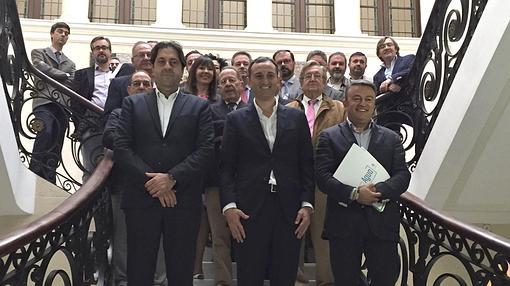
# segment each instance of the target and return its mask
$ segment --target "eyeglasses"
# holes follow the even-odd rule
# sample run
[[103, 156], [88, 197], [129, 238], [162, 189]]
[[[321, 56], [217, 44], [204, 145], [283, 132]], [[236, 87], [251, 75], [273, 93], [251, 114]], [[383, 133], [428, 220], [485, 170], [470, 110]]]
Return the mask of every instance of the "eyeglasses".
[[238, 82], [239, 80], [236, 78], [227, 78], [223, 79], [219, 82], [221, 86], [222, 85], [227, 85], [225, 84], [230, 83], [234, 84]]
[[152, 83], [149, 81], [132, 81], [131, 86], [136, 87], [152, 87]]
[[95, 51], [108, 50], [110, 49], [109, 46], [104, 45], [102, 46], [94, 46], [92, 49]]

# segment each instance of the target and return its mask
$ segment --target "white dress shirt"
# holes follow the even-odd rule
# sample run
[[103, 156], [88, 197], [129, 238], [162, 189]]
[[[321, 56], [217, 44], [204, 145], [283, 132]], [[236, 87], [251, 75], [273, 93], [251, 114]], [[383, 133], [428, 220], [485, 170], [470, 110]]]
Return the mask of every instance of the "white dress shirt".
[[[318, 111], [322, 103], [323, 95], [322, 97], [322, 94], [316, 98], [317, 101], [315, 102], [314, 107], [314, 112], [316, 118], [318, 114]], [[307, 97], [307, 96], [303, 94], [303, 98], [301, 101], [302, 105], [303, 104], [305, 112], [306, 112], [308, 106], [311, 99]]]
[[179, 89], [174, 93], [167, 97], [156, 88], [156, 94], [158, 111], [161, 125], [162, 133], [163, 137], [165, 136], [172, 110], [175, 100], [179, 91]]
[[95, 63], [94, 76], [94, 89], [91, 100], [93, 103], [102, 108], [104, 108], [105, 103], [107, 98], [109, 85], [113, 76], [111, 70], [104, 71]]

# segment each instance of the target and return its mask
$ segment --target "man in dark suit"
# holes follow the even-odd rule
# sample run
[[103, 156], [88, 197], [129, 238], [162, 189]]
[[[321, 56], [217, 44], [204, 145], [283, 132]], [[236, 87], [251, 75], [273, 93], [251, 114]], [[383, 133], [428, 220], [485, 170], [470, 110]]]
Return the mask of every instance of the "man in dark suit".
[[[405, 89], [408, 75], [414, 62], [415, 56], [413, 55], [400, 56], [398, 43], [390, 37], [386, 36], [379, 40], [376, 47], [377, 55], [382, 61], [381, 69], [374, 75], [373, 80], [375, 87], [376, 85], [378, 95], [386, 93], [383, 98], [378, 98], [377, 111], [379, 115], [377, 120], [379, 125], [385, 125], [399, 133], [400, 127], [394, 123], [405, 124], [413, 127], [413, 123], [409, 119], [414, 117], [414, 110], [411, 98], [405, 96], [405, 94], [400, 90]], [[395, 110], [396, 105], [400, 105], [398, 113], [387, 112]], [[390, 125], [387, 123], [393, 123]]]
[[[103, 108], [107, 99], [109, 85], [113, 76], [109, 66], [109, 62], [111, 55], [111, 43], [108, 38], [101, 36], [97, 36], [92, 39], [90, 43], [90, 48], [94, 62], [94, 66], [81, 69], [76, 71], [73, 85], [73, 89], [79, 94], [101, 108]], [[99, 115], [87, 109], [79, 103], [75, 101], [71, 101], [71, 105], [73, 110], [76, 129], [73, 135], [81, 142], [81, 151], [84, 169], [83, 182], [87, 179], [93, 171], [101, 158], [103, 153], [103, 148], [101, 140], [102, 136], [102, 128]]]
[[150, 61], [152, 47], [147, 42], [139, 41], [133, 45], [132, 52], [132, 57], [131, 59], [133, 68], [128, 72], [126, 68], [125, 72], [117, 74], [117, 77], [112, 80], [109, 86], [107, 99], [104, 108], [104, 120], [106, 120], [111, 112], [115, 109], [121, 107], [122, 100], [129, 95], [127, 91], [129, 84], [130, 78], [133, 72], [139, 70], [144, 70], [150, 75], [152, 75], [152, 65]]
[[[410, 176], [405, 160], [405, 155], [402, 144], [397, 134], [390, 130], [374, 123], [371, 119], [375, 108], [375, 87], [371, 82], [364, 80], [351, 81], [346, 97], [347, 121], [329, 128], [321, 133], [316, 151], [316, 171], [318, 188], [328, 195], [324, 233], [330, 244], [331, 265], [335, 279], [335, 285], [357, 285], [360, 278], [362, 253], [366, 258], [369, 278], [372, 285], [394, 285], [399, 275], [399, 265], [397, 247], [400, 217], [398, 202], [400, 196], [408, 187]], [[357, 144], [370, 152], [388, 172], [390, 176], [388, 180], [375, 184], [364, 184], [353, 186], [344, 184], [332, 176], [353, 144]], [[371, 204], [385, 200], [386, 204], [383, 211], [376, 210]]]
[[221, 151], [222, 160], [221, 173], [221, 199], [224, 212], [231, 232], [237, 243], [237, 260], [238, 286], [262, 285], [268, 268], [271, 285], [294, 285], [297, 269], [301, 239], [309, 225], [314, 198], [313, 151], [306, 117], [302, 111], [278, 104], [276, 99], [281, 83], [278, 66], [271, 58], [261, 57], [253, 61], [249, 68], [249, 81], [255, 101], [247, 107], [228, 114], [225, 126]]
[[224, 127], [227, 114], [235, 110], [245, 107], [247, 105], [241, 100], [240, 96], [243, 91], [244, 87], [241, 75], [235, 68], [230, 66], [223, 69], [220, 73], [218, 79], [218, 91], [221, 96], [221, 100], [219, 100], [210, 106], [215, 134], [214, 142], [215, 144], [215, 163], [213, 164], [206, 181], [205, 196], [205, 204], [212, 237], [215, 285], [232, 285], [231, 241], [231, 236], [221, 209], [220, 198], [219, 165], [220, 167], [220, 147], [222, 140]]
[[[62, 94], [49, 84], [42, 84], [46, 88], [38, 92], [33, 99], [33, 110], [36, 120], [41, 122], [33, 126], [41, 126], [41, 130], [35, 130], [36, 134], [30, 164], [30, 170], [49, 181], [54, 183], [56, 180], [56, 170], [61, 158], [61, 152], [66, 129], [69, 121], [68, 117], [68, 113], [65, 109], [69, 107], [69, 98]], [[31, 53], [31, 57], [33, 65], [42, 72], [57, 81], [69, 87], [71, 87], [75, 71], [75, 63], [62, 53], [62, 49], [67, 42], [70, 32], [70, 28], [65, 22], [57, 22], [50, 28], [51, 46], [43, 49], [34, 49]]]
[[177, 42], [160, 42], [154, 47], [151, 59], [153, 66], [153, 79], [157, 86], [153, 92], [132, 95], [124, 98], [117, 138], [114, 149], [115, 159], [123, 174], [127, 186], [123, 193], [122, 204], [126, 218], [128, 256], [127, 261], [128, 285], [151, 285], [156, 265], [156, 258], [161, 236], [163, 239], [168, 285], [183, 286], [192, 286], [192, 280], [195, 245], [199, 224], [203, 178], [212, 157], [214, 132], [208, 103], [198, 97], [181, 92], [178, 87], [185, 63], [182, 47]]

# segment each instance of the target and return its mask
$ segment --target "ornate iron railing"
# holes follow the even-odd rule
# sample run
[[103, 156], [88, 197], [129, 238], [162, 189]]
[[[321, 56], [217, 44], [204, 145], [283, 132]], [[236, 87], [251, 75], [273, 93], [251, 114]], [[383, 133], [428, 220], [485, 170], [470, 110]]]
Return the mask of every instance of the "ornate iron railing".
[[[100, 163], [92, 175], [82, 187], [52, 211], [26, 226], [4, 237], [0, 237], [0, 286], [9, 285], [13, 286], [24, 285], [109, 285], [110, 263], [108, 252], [112, 230], [110, 200], [109, 193], [103, 188], [113, 164], [111, 150]], [[64, 257], [63, 261], [54, 258], [59, 255]]]
[[380, 111], [378, 116], [389, 125], [398, 126], [405, 144], [406, 153], [411, 170], [415, 168], [432, 129], [461, 63], [488, 0], [446, 0], [444, 1], [435, 1], [429, 20], [425, 29], [417, 51], [415, 60], [403, 89], [398, 95], [392, 94], [386, 94], [378, 100], [378, 104], [384, 104], [384, 109]]
[[[21, 159], [32, 171], [67, 191], [72, 193], [80, 187], [83, 181], [83, 177], [89, 175], [100, 160], [102, 155], [102, 146], [98, 145], [94, 150], [84, 155], [82, 147], [93, 141], [98, 141], [102, 135], [100, 122], [97, 118], [102, 114], [102, 109], [93, 104], [65, 86], [51, 78], [34, 67], [28, 59], [26, 52], [15, 1], [0, 1], [0, 72], [12, 122], [14, 128]], [[35, 145], [37, 137], [48, 127], [56, 129], [52, 134], [61, 133], [63, 137], [36, 150]], [[89, 127], [87, 137], [78, 138], [76, 128], [69, 122], [78, 122]], [[39, 112], [37, 117], [32, 103], [46, 101], [46, 106], [51, 105], [52, 112]], [[42, 116], [57, 117], [64, 117], [63, 120], [54, 120], [57, 126], [46, 126]], [[75, 110], [78, 105], [84, 106], [88, 111], [84, 114]], [[61, 156], [66, 153], [69, 157]]]

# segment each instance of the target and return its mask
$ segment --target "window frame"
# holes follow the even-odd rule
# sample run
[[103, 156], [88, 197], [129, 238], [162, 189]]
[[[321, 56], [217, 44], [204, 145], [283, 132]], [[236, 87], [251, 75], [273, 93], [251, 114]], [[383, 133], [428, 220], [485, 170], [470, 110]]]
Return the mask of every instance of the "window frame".
[[[394, 34], [398, 32], [392, 32], [392, 23], [390, 18], [391, 12], [394, 8], [390, 8], [390, 4], [391, 0], [374, 0], [376, 6], [375, 13], [376, 13], [375, 17], [378, 21], [375, 21], [376, 29], [376, 36], [392, 36], [405, 37], [405, 36]], [[412, 11], [412, 18], [414, 21], [411, 20], [411, 25], [413, 25], [414, 29], [411, 37], [421, 37], [422, 32], [421, 27], [420, 0], [408, 0], [410, 4], [415, 8]], [[372, 6], [366, 6], [360, 5], [360, 9], [363, 8], [372, 8]], [[363, 30], [362, 26], [362, 33], [370, 33], [370, 31]]]

